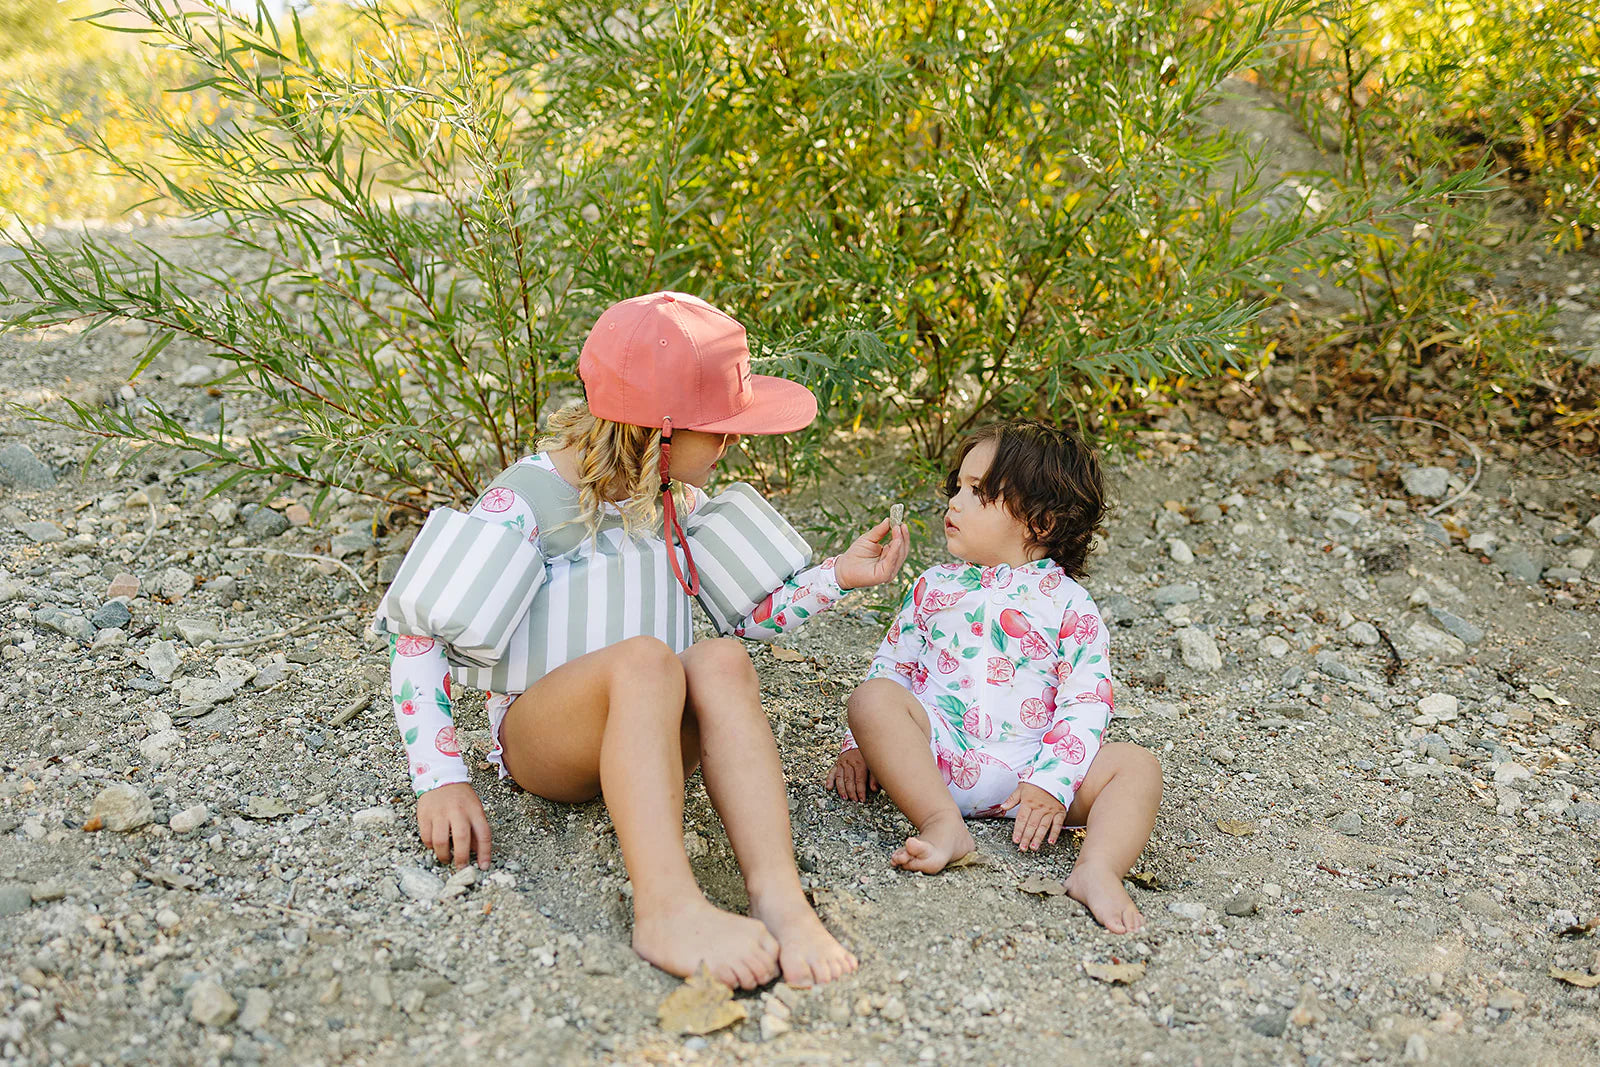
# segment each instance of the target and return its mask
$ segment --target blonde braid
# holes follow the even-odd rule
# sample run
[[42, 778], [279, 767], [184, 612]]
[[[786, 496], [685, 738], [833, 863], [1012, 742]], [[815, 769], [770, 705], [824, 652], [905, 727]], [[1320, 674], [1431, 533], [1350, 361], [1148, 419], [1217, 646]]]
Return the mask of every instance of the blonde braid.
[[[581, 401], [558, 410], [549, 417], [547, 434], [539, 443], [543, 451], [575, 448], [578, 453], [580, 517], [591, 537], [596, 536], [606, 502], [617, 503], [626, 535], [636, 538], [656, 533], [660, 523], [659, 462], [660, 430], [595, 418]], [[681, 514], [689, 513], [690, 490], [683, 483], [674, 481], [674, 501]]]

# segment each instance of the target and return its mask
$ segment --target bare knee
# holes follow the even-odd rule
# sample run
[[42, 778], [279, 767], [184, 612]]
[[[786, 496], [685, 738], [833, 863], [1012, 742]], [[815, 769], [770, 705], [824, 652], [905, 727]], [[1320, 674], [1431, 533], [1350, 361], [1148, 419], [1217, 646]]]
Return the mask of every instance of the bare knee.
[[684, 683], [684, 667], [677, 654], [666, 643], [655, 637], [641, 636], [623, 640], [613, 645], [612, 665], [615, 678], [624, 684], [637, 687], [641, 681], [648, 682], [653, 690], [671, 695], [681, 693]]
[[710, 681], [722, 684], [755, 679], [755, 669], [748, 653], [740, 641], [730, 638], [714, 638], [695, 643], [681, 658], [685, 672], [691, 682]]
[[846, 707], [848, 724], [853, 732], [859, 730], [863, 724], [895, 708], [905, 690], [896, 683], [886, 679], [869, 679], [856, 687], [847, 699]]
[[1110, 770], [1115, 774], [1125, 775], [1160, 784], [1162, 777], [1162, 768], [1155, 754], [1142, 746], [1128, 742], [1114, 742], [1104, 745], [1096, 756], [1097, 760], [1109, 757]]

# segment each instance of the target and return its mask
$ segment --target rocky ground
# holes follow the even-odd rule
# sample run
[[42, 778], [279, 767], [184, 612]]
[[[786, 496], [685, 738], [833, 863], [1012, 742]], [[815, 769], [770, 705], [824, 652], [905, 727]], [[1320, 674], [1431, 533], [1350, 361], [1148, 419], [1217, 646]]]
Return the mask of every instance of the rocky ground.
[[[972, 824], [986, 862], [931, 878], [894, 872], [887, 857], [909, 829], [886, 800], [846, 805], [820, 788], [842, 730], [842, 704], [887, 622], [882, 605], [859, 593], [775, 651], [755, 653], [788, 774], [799, 859], [822, 915], [863, 960], [859, 975], [815, 992], [775, 988], [739, 998], [748, 1019], [702, 1038], [663, 1032], [654, 1008], [677, 984], [629, 952], [628, 884], [603, 806], [557, 806], [498, 783], [480, 762], [487, 745], [481, 702], [463, 702], [462, 732], [495, 833], [494, 870], [474, 881], [451, 879], [418, 847], [406, 771], [383, 687], [387, 664], [365, 620], [411, 531], [373, 531], [371, 511], [349, 497], [313, 521], [301, 494], [208, 493], [221, 476], [182, 476], [172, 461], [89, 465], [84, 440], [7, 414], [0, 420], [0, 1059], [7, 1063], [513, 1061], [535, 1063], [1579, 1063], [1600, 1058], [1600, 656], [1596, 656], [1600, 471], [1554, 456], [1468, 446], [1402, 422], [1355, 427], [1340, 441], [1307, 440], [1286, 424], [1266, 444], [1237, 442], [1220, 420], [1175, 416], [1110, 465], [1118, 506], [1088, 586], [1113, 621], [1120, 736], [1159, 752], [1168, 778], [1162, 816], [1131, 891], [1151, 922], [1137, 937], [1110, 936], [1054, 888], [1070, 867], [1076, 843], [1025, 858], [1012, 849], [1006, 824]], [[111, 401], [139, 338], [112, 328], [87, 337], [64, 331], [0, 339], [0, 397], [62, 411], [59, 398]], [[121, 403], [152, 395], [202, 425], [217, 418], [204, 354], [174, 343]], [[731, 854], [698, 781], [691, 784], [686, 843], [708, 894], [731, 908], [744, 903]], [[889, 503], [895, 441], [876, 441], [873, 462], [835, 489], [868, 513]], [[910, 501], [917, 523], [938, 515], [932, 498]]]

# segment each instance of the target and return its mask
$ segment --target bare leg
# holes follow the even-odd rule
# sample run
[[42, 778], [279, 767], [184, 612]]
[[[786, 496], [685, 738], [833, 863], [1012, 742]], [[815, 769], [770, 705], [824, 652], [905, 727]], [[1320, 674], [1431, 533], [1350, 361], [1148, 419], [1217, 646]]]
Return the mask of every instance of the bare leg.
[[760, 921], [723, 912], [707, 902], [695, 881], [683, 848], [683, 782], [694, 757], [683, 750], [686, 685], [682, 663], [668, 646], [654, 638], [634, 638], [578, 658], [549, 673], [518, 699], [507, 712], [501, 731], [507, 769], [521, 787], [551, 800], [576, 802], [603, 792], [634, 889], [634, 949], [646, 960], [674, 975], [688, 976], [704, 962], [715, 976], [732, 986], [752, 988], [777, 977], [778, 942]]
[[770, 726], [760, 703], [759, 681], [746, 650], [731, 638], [699, 642], [682, 655], [690, 711], [698, 730], [704, 780], [712, 803], [721, 816], [748, 888], [752, 916], [761, 920], [777, 939], [784, 981], [802, 987], [829, 982], [857, 969], [857, 960], [827, 932], [804, 896], [795, 862], [783, 771]]
[[1144, 919], [1121, 882], [1147, 843], [1154, 826], [1162, 793], [1162, 771], [1154, 754], [1132, 743], [1108, 743], [1097, 753], [1068, 811], [1067, 826], [1086, 825], [1087, 831], [1079, 858], [1066, 883], [1069, 896], [1087, 906], [1097, 921], [1112, 933], [1135, 933], [1144, 926]]
[[849, 727], [869, 766], [884, 791], [919, 831], [890, 857], [894, 865], [925, 873], [938, 873], [950, 862], [971, 852], [976, 846], [928, 748], [931, 730], [926, 711], [910, 692], [889, 679], [871, 679], [859, 685], [848, 700]]

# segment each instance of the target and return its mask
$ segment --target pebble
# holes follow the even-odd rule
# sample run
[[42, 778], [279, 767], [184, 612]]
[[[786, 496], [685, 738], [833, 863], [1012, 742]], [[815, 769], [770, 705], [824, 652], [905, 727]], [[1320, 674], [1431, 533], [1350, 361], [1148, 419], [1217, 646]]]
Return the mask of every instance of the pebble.
[[1248, 1023], [1249, 1029], [1265, 1037], [1272, 1038], [1279, 1038], [1283, 1036], [1287, 1028], [1289, 1020], [1289, 1010], [1280, 1008], [1271, 1010], [1257, 1016]]
[[97, 633], [90, 646], [94, 650], [100, 650], [125, 646], [129, 640], [126, 630], [114, 628], [112, 629], [104, 629]]
[[1439, 626], [1468, 646], [1478, 645], [1484, 638], [1484, 631], [1472, 623], [1449, 611], [1438, 607], [1429, 607], [1429, 614]]
[[1444, 662], [1458, 662], [1466, 656], [1467, 650], [1465, 643], [1458, 638], [1417, 620], [1406, 630], [1402, 638], [1403, 643], [1414, 655], [1434, 658]]
[[1222, 668], [1222, 657], [1215, 641], [1210, 635], [1195, 627], [1191, 626], [1178, 630], [1177, 639], [1181, 657], [1185, 665], [1193, 669], [1205, 672], [1213, 672]]
[[33, 895], [30, 887], [21, 883], [12, 882], [0, 884], [0, 916], [14, 915], [25, 911], [32, 905]]
[[215, 642], [220, 639], [220, 629], [217, 623], [209, 619], [186, 617], [175, 620], [174, 626], [187, 644], [197, 647], [207, 641]]
[[1160, 586], [1151, 593], [1151, 599], [1158, 609], [1164, 609], [1179, 604], [1191, 602], [1200, 599], [1200, 590], [1194, 585], [1182, 583]]
[[398, 881], [401, 892], [412, 899], [420, 901], [436, 901], [444, 889], [443, 883], [435, 876], [419, 868], [407, 866], [397, 868]]
[[20, 442], [15, 442], [0, 449], [0, 485], [24, 489], [49, 489], [58, 484], [53, 471], [33, 453], [27, 445]]
[[211, 979], [201, 979], [191, 989], [189, 995], [190, 1006], [189, 1010], [190, 1018], [204, 1026], [220, 1027], [232, 1021], [238, 1012], [237, 1002], [219, 983]]
[[155, 677], [164, 682], [170, 682], [181, 664], [173, 641], [153, 641], [144, 653], [136, 658], [135, 662], [150, 671]]
[[20, 592], [20, 584], [3, 573], [0, 573], [0, 604], [16, 598]]
[[90, 818], [100, 818], [103, 828], [119, 832], [131, 831], [151, 822], [154, 816], [153, 806], [148, 796], [132, 784], [118, 783], [102, 789], [93, 802], [89, 814]]
[[1169, 541], [1169, 555], [1173, 562], [1183, 565], [1194, 563], [1194, 552], [1182, 538], [1174, 538]]
[[245, 527], [247, 534], [257, 540], [264, 540], [279, 536], [291, 527], [290, 520], [282, 514], [270, 508], [254, 505], [247, 505], [241, 512], [246, 514]]
[[187, 833], [204, 825], [209, 821], [211, 814], [207, 806], [203, 804], [197, 804], [172, 815], [169, 820], [169, 828], [176, 833]]
[[1316, 654], [1315, 661], [1318, 669], [1327, 676], [1342, 681], [1351, 682], [1360, 681], [1360, 673], [1344, 663], [1337, 653], [1331, 650], [1325, 649]]
[[1403, 472], [1401, 476], [1402, 483], [1409, 494], [1428, 499], [1440, 499], [1448, 493], [1450, 472], [1444, 468], [1431, 466], [1410, 469]]
[[1259, 901], [1257, 895], [1251, 892], [1243, 891], [1229, 898], [1224, 905], [1224, 910], [1228, 915], [1238, 917], [1246, 917], [1256, 913]]
[[1358, 511], [1342, 508], [1332, 508], [1328, 514], [1330, 523], [1350, 529], [1354, 529], [1362, 523], [1366, 516]]
[[155, 919], [157, 926], [164, 930], [170, 930], [179, 925], [181, 918], [177, 912], [169, 907], [163, 907], [157, 912]]
[[1417, 706], [1419, 714], [1430, 718], [1433, 723], [1451, 722], [1457, 718], [1459, 710], [1459, 699], [1453, 695], [1441, 693], [1432, 693], [1419, 700]]
[[1480, 532], [1468, 536], [1467, 543], [1467, 550], [1491, 557], [1495, 556], [1498, 546], [1498, 540], [1492, 533]]
[[1355, 621], [1345, 632], [1345, 638], [1350, 644], [1360, 647], [1372, 647], [1377, 645], [1381, 639], [1376, 627], [1368, 621]]
[[1503, 909], [1496, 899], [1489, 893], [1479, 890], [1472, 890], [1462, 894], [1460, 900], [1460, 906], [1463, 910], [1481, 917], [1495, 919], [1503, 916]]
[[35, 614], [34, 621], [45, 625], [63, 635], [86, 644], [93, 640], [95, 629], [90, 620], [80, 615], [50, 609], [41, 611]]
[[134, 575], [124, 572], [120, 572], [111, 581], [105, 594], [108, 599], [124, 598], [131, 599], [138, 595], [141, 585], [140, 580]]
[[133, 618], [128, 608], [123, 602], [116, 600], [110, 600], [97, 609], [90, 619], [94, 626], [100, 629], [119, 629], [125, 627]]
[[352, 816], [352, 823], [358, 826], [368, 825], [393, 824], [397, 818], [395, 811], [391, 808], [386, 806], [375, 806], [357, 811]]
[[1361, 817], [1357, 812], [1351, 811], [1342, 814], [1334, 821], [1334, 829], [1348, 836], [1359, 836], [1364, 826]]
[[194, 576], [188, 572], [177, 568], [166, 568], [152, 581], [150, 591], [152, 595], [175, 601], [181, 598], [193, 590], [196, 584]]
[[207, 510], [207, 515], [215, 521], [220, 528], [226, 528], [233, 525], [237, 521], [238, 510], [237, 506], [232, 500], [220, 499], [213, 502]]
[[57, 524], [47, 521], [30, 521], [17, 524], [17, 529], [32, 541], [40, 544], [57, 543], [64, 542], [67, 538], [67, 533]]
[[1274, 659], [1281, 658], [1290, 652], [1291, 647], [1287, 641], [1276, 635], [1268, 635], [1259, 642], [1258, 649], [1261, 655]]
[[1532, 772], [1525, 766], [1515, 761], [1507, 761], [1496, 766], [1494, 772], [1494, 780], [1496, 784], [1509, 784], [1517, 781], [1532, 778]]
[[1204, 904], [1196, 901], [1172, 901], [1168, 905], [1168, 910], [1181, 918], [1196, 921], [1203, 919], [1207, 910]]
[[1501, 573], [1528, 583], [1538, 582], [1543, 570], [1543, 564], [1525, 549], [1519, 546], [1514, 546], [1498, 551], [1494, 557], [1494, 563]]

